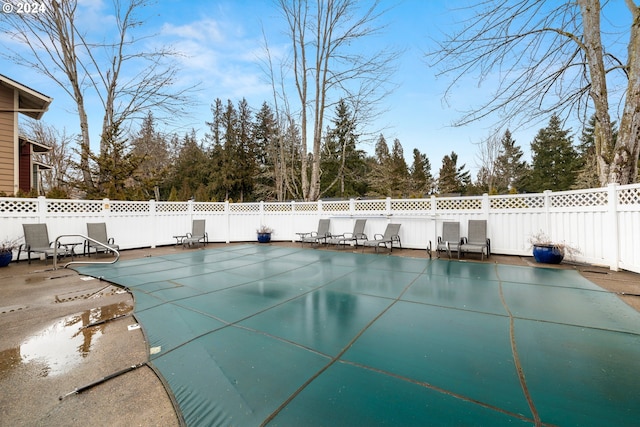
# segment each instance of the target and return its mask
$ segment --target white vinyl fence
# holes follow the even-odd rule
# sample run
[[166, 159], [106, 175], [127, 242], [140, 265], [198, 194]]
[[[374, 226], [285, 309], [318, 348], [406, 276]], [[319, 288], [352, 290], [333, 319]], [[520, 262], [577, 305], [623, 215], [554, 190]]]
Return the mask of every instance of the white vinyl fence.
[[338, 234], [352, 231], [355, 218], [367, 218], [365, 233], [370, 237], [383, 233], [387, 223], [401, 223], [400, 236], [404, 248], [424, 249], [441, 234], [443, 221], [460, 221], [461, 235], [466, 236], [468, 219], [487, 219], [492, 253], [511, 255], [529, 255], [531, 251], [529, 238], [541, 230], [557, 242], [564, 242], [578, 248], [581, 252], [575, 256], [575, 261], [607, 266], [613, 270], [623, 269], [640, 273], [640, 184], [621, 186], [612, 184], [607, 187], [586, 190], [517, 195], [462, 197], [433, 197], [425, 199], [396, 199], [302, 202], [219, 203], [191, 202], [144, 202], [105, 200], [76, 200], [9, 198], [0, 198], [0, 241], [23, 238], [22, 223], [47, 223], [51, 241], [63, 234], [86, 234], [86, 222], [106, 222], [109, 236], [123, 249], [150, 247], [175, 244], [174, 235], [182, 235], [191, 230], [192, 219], [205, 219], [209, 240], [215, 242], [256, 241], [256, 228], [263, 224], [275, 228], [272, 240], [295, 241], [296, 233], [316, 230], [319, 218], [331, 219], [331, 233]]

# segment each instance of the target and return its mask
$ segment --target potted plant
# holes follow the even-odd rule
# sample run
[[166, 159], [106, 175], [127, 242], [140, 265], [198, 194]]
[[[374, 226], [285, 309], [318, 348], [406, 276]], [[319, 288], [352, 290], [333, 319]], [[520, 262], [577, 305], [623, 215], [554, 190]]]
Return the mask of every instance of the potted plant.
[[530, 237], [529, 241], [533, 249], [533, 255], [536, 261], [540, 263], [554, 264], [558, 264], [562, 262], [565, 256], [571, 257], [576, 254], [580, 253], [579, 249], [564, 242], [553, 242], [542, 230]]
[[258, 242], [262, 243], [266, 243], [270, 242], [271, 238], [271, 234], [275, 231], [273, 229], [265, 225], [261, 225], [256, 231], [257, 231]]
[[8, 266], [11, 261], [13, 256], [13, 249], [17, 249], [18, 245], [17, 241], [13, 240], [5, 240], [0, 243], [0, 267]]

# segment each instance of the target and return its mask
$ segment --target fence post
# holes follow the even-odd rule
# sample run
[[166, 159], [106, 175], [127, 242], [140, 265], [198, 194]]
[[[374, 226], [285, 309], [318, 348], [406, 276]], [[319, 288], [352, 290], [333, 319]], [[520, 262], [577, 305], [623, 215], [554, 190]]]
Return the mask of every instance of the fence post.
[[194, 201], [193, 199], [189, 199], [187, 203], [188, 210], [187, 208], [187, 210], [189, 219], [189, 223], [192, 223], [193, 219], [194, 207]]
[[148, 203], [149, 203], [149, 212], [151, 225], [150, 230], [152, 230], [152, 236], [150, 236], [151, 248], [155, 248], [157, 244], [157, 240], [159, 237], [158, 233], [156, 233], [156, 204], [154, 199], [150, 199]]
[[350, 216], [354, 216], [356, 212], [355, 203], [355, 199], [351, 198], [349, 202], [349, 212]]
[[551, 231], [549, 227], [550, 223], [550, 218], [551, 198], [552, 190], [544, 190], [543, 194], [544, 198], [544, 227], [545, 233], [548, 233], [549, 237], [552, 239], [556, 238]]
[[484, 219], [488, 221], [490, 212], [490, 201], [488, 193], [484, 193], [482, 197], [482, 208], [481, 208], [483, 213]]
[[607, 187], [608, 208], [606, 224], [602, 224], [605, 227], [603, 235], [606, 236], [605, 241], [609, 242], [610, 248], [605, 248], [609, 255], [609, 266], [612, 271], [619, 271], [620, 243], [621, 236], [619, 234], [619, 228], [617, 206], [617, 184], [611, 182]]
[[225, 240], [227, 244], [230, 243], [230, 233], [231, 235], [230, 228], [231, 228], [230, 223], [230, 204], [228, 200], [225, 200], [225, 205], [226, 231], [226, 238]]
[[110, 218], [110, 201], [107, 197], [102, 200], [102, 215], [104, 222], [108, 224], [109, 223], [108, 219]]
[[47, 217], [47, 206], [46, 197], [44, 196], [38, 196], [37, 200], [38, 204], [38, 219], [39, 223], [46, 223]]
[[387, 217], [391, 216], [392, 215], [391, 206], [391, 197], [387, 197], [386, 200], [386, 213]]
[[[296, 209], [296, 204], [295, 200], [291, 200], [291, 213], [290, 224], [295, 224], [295, 220], [296, 214], [295, 215]], [[295, 242], [295, 236], [293, 227], [292, 225], [291, 234], [291, 243]]]

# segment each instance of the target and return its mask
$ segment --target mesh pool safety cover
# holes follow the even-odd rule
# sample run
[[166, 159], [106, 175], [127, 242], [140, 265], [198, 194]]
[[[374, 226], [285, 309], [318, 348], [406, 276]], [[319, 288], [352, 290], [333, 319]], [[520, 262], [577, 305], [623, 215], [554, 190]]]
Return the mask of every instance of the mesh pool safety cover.
[[575, 271], [414, 258], [248, 244], [119, 262], [113, 265], [77, 267], [79, 273], [96, 276], [131, 289], [135, 299], [135, 314], [149, 340], [151, 363], [161, 372], [175, 397], [187, 426], [258, 426], [491, 425], [628, 426], [640, 424], [640, 314]]

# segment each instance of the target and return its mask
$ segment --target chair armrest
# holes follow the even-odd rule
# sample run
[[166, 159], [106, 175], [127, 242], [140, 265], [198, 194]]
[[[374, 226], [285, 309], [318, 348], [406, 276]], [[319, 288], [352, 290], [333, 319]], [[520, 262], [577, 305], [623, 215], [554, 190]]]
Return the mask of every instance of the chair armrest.
[[382, 234], [375, 234], [374, 236], [374, 240], [382, 240], [384, 237], [384, 235]]

